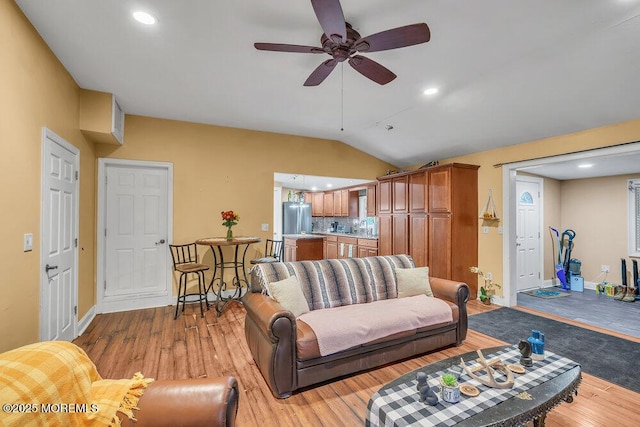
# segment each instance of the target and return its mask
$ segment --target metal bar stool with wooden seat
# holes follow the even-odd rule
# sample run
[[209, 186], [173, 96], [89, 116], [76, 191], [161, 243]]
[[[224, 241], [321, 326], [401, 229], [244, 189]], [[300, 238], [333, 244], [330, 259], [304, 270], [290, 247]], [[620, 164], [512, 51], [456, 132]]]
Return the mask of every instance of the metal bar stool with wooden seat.
[[253, 259], [249, 262], [252, 264], [256, 264], [277, 262], [281, 262], [283, 259], [283, 250], [284, 248], [282, 240], [276, 240], [266, 239], [265, 252], [264, 257]]
[[[204, 317], [203, 301], [204, 301], [208, 311], [209, 307], [206, 292], [204, 272], [209, 270], [209, 266], [198, 263], [197, 246], [194, 242], [189, 244], [175, 245], [169, 245], [173, 261], [174, 271], [180, 272], [180, 276], [178, 286], [178, 293], [177, 302], [174, 319], [177, 319], [179, 305], [182, 301], [182, 310], [184, 313], [185, 303], [194, 303], [199, 302], [200, 305], [201, 317]], [[187, 281], [189, 274], [196, 274], [198, 279], [198, 293], [187, 293]], [[187, 302], [187, 297], [196, 297], [195, 299], [191, 299]]]

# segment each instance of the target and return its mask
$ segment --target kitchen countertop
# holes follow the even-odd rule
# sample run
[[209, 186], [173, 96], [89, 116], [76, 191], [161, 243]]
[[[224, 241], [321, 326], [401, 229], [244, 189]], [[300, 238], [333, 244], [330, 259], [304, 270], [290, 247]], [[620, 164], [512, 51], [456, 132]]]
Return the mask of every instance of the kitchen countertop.
[[362, 234], [344, 233], [334, 232], [313, 232], [313, 234], [325, 236], [351, 237], [361, 239], [378, 240], [378, 236], [377, 236]]
[[322, 239], [323, 237], [324, 236], [312, 234], [285, 234], [284, 233], [283, 238], [287, 239]]

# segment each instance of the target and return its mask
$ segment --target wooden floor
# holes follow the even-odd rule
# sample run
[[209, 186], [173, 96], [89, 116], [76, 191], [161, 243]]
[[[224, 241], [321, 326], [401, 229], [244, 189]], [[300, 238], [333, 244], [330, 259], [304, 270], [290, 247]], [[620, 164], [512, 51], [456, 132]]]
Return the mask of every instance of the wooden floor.
[[[201, 318], [195, 308], [188, 307], [183, 315], [174, 321], [172, 307], [168, 307], [98, 315], [86, 331], [74, 341], [88, 352], [103, 378], [126, 378], [139, 371], [147, 377], [159, 379], [210, 377], [232, 375], [238, 379], [240, 386], [240, 404], [237, 422], [238, 426], [356, 426], [364, 424], [368, 398], [383, 385], [403, 374], [432, 362], [477, 349], [505, 344], [501, 341], [470, 330], [463, 345], [392, 364], [301, 391], [282, 401], [273, 397], [252, 358], [244, 339], [244, 307], [232, 302], [220, 318], [216, 317], [214, 310], [207, 312], [205, 318]], [[564, 403], [552, 411], [547, 418], [547, 426], [640, 426], [640, 394], [628, 390], [584, 373], [579, 393], [572, 404]], [[470, 315], [497, 308], [473, 301], [468, 304]]]

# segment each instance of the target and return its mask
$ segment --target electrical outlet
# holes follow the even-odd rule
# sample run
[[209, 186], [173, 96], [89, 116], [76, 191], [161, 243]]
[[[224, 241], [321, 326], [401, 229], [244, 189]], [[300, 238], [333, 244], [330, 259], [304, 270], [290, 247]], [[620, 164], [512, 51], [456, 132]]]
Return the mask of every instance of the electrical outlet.
[[489, 280], [493, 280], [492, 274], [493, 273], [489, 272], [487, 273], [486, 274], [486, 278]]
[[488, 234], [489, 232], [489, 228], [487, 226], [483, 226], [483, 228], [482, 229], [484, 234]]
[[607, 272], [607, 274], [610, 270], [610, 269], [609, 265], [601, 265], [601, 272]]
[[268, 231], [269, 229], [269, 224], [267, 223], [263, 223], [261, 226], [261, 230], [264, 231]]

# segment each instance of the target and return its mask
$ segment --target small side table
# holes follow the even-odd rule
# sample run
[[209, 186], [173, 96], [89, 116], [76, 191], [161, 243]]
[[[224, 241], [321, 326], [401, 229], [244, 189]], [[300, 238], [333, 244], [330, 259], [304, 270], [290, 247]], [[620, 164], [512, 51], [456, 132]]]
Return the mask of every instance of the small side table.
[[[261, 238], [257, 237], [235, 237], [231, 240], [221, 237], [210, 237], [196, 240], [196, 244], [211, 247], [214, 260], [213, 265], [213, 275], [211, 281], [205, 292], [213, 291], [215, 298], [215, 307], [218, 318], [228, 303], [235, 300], [239, 302], [243, 294], [242, 287], [249, 289], [249, 282], [246, 274], [245, 263], [245, 257], [248, 249], [251, 244], [261, 242]], [[235, 274], [230, 283], [234, 288], [230, 295], [224, 296], [223, 292], [227, 291], [228, 284], [224, 279], [224, 274], [225, 268], [234, 268]], [[225, 261], [222, 249], [223, 246], [235, 246], [233, 260]], [[240, 257], [240, 246], [245, 246]]]

